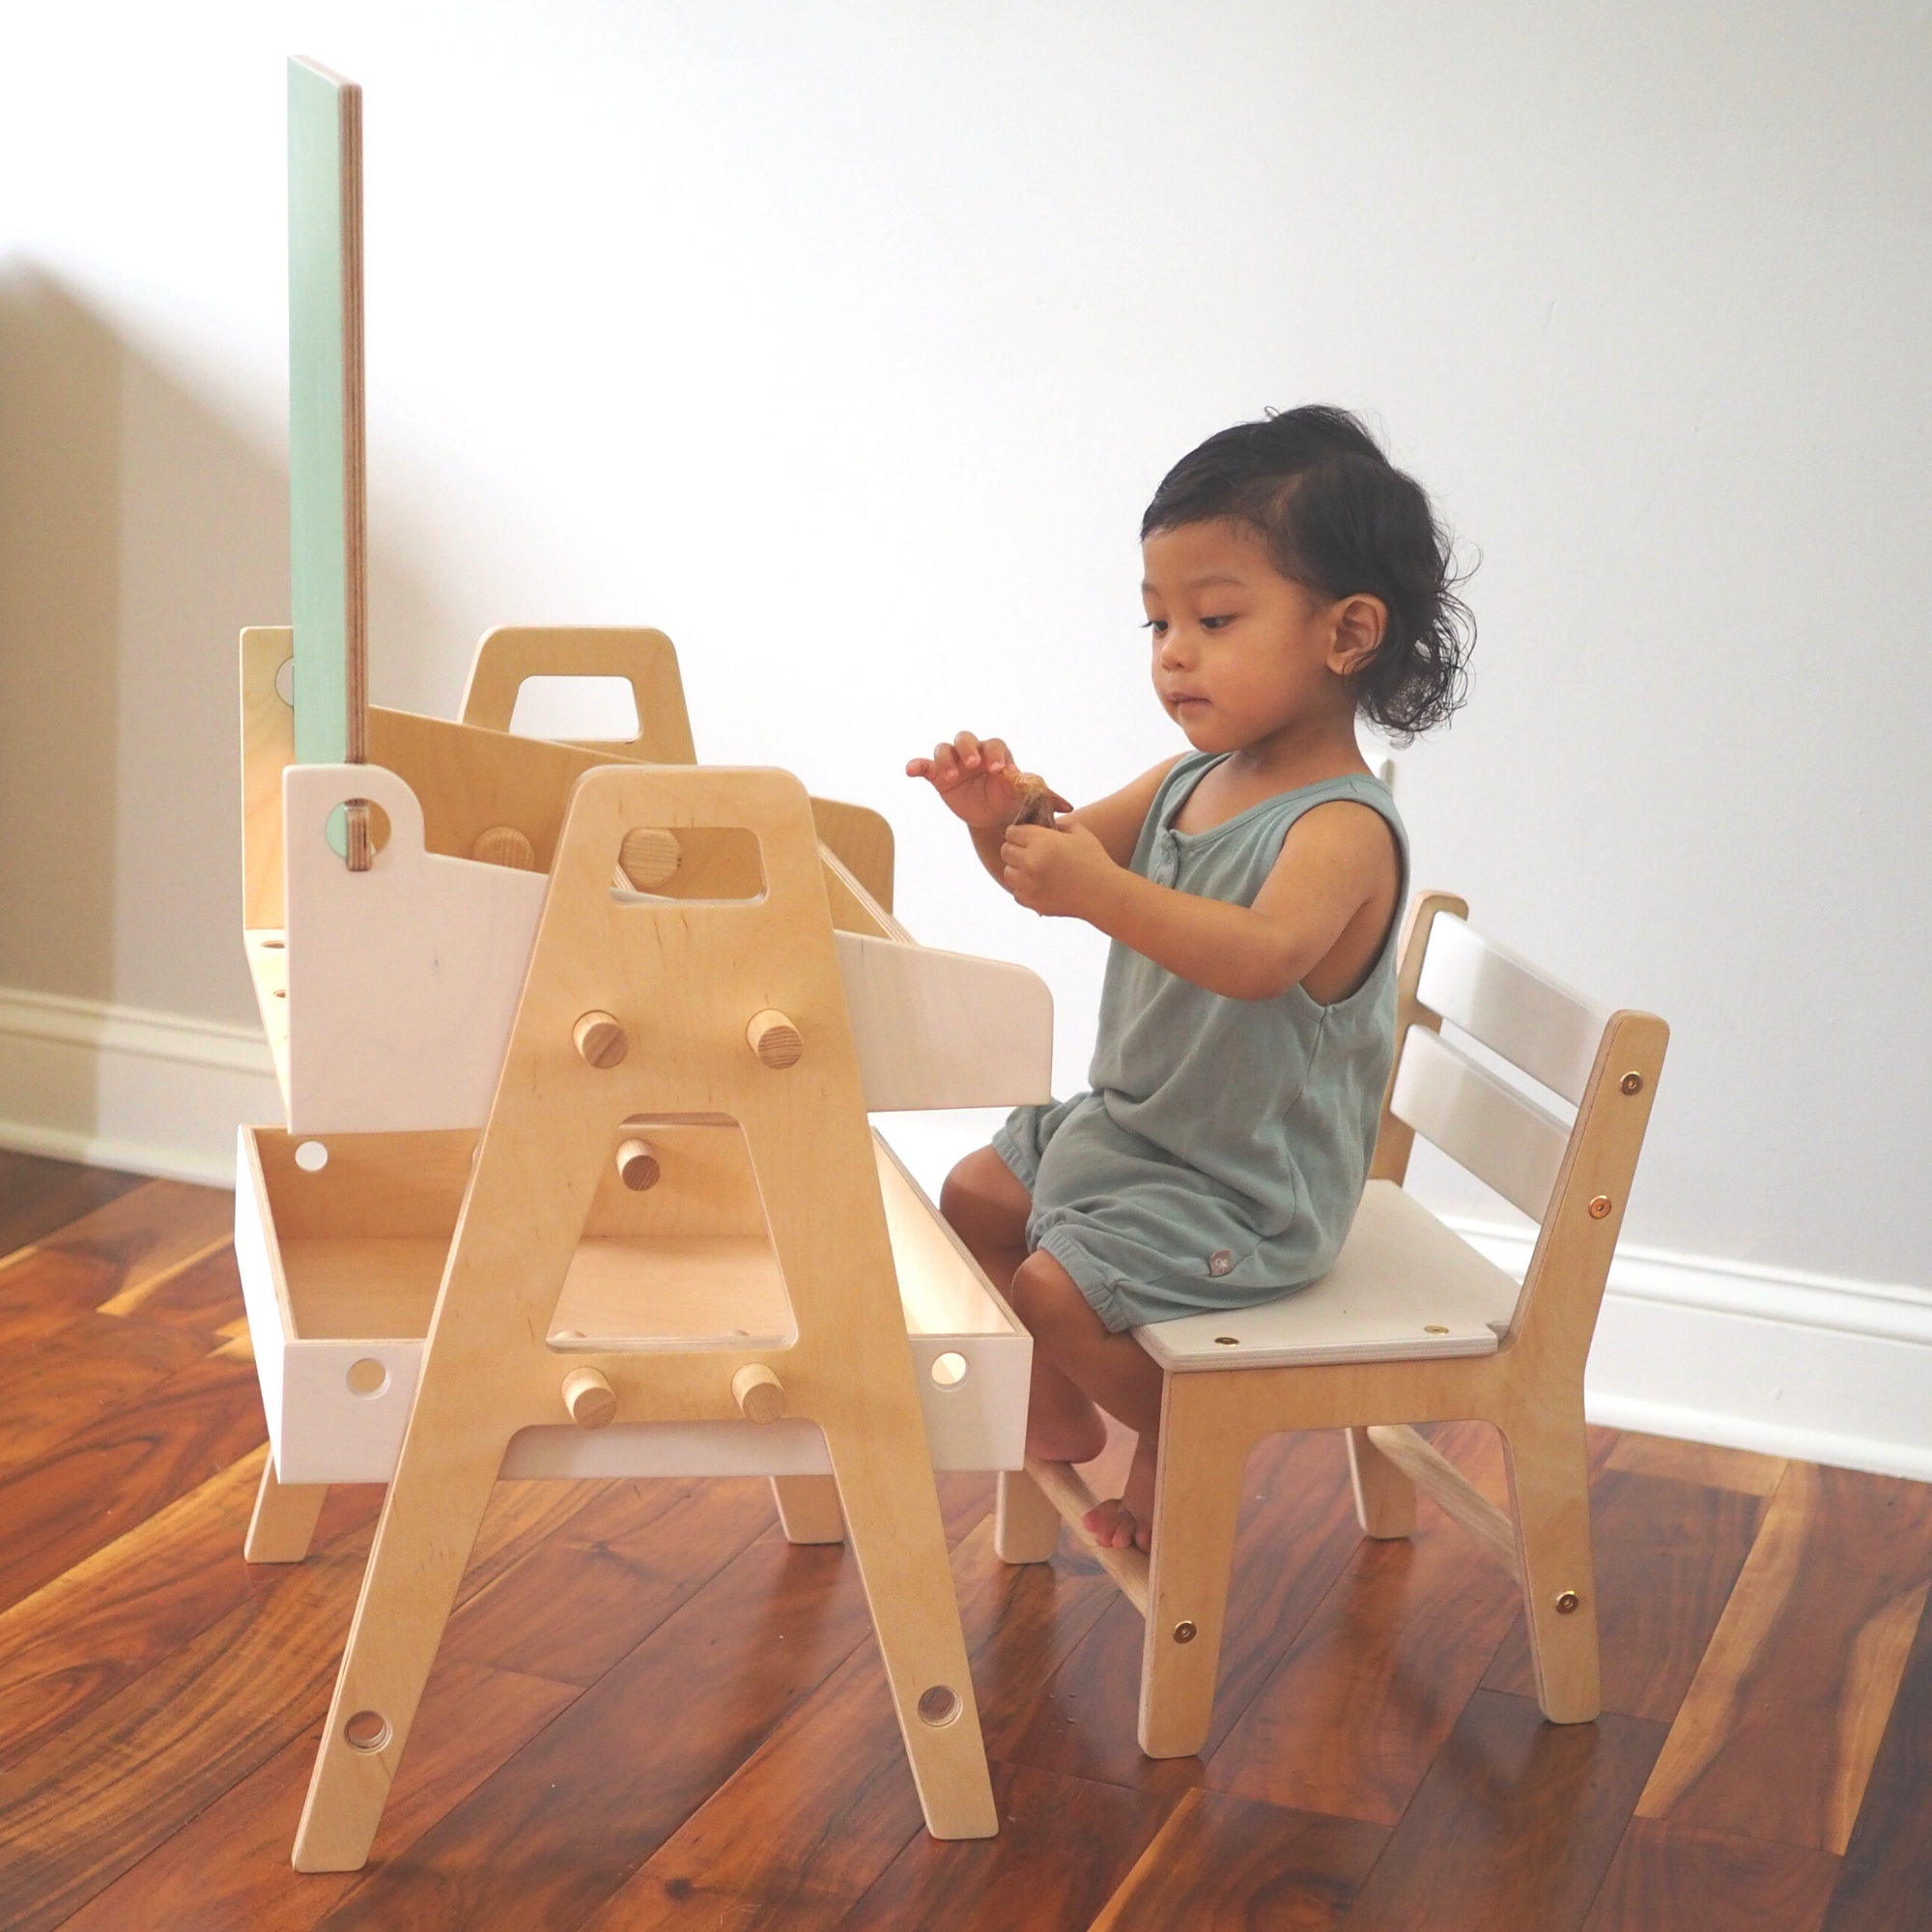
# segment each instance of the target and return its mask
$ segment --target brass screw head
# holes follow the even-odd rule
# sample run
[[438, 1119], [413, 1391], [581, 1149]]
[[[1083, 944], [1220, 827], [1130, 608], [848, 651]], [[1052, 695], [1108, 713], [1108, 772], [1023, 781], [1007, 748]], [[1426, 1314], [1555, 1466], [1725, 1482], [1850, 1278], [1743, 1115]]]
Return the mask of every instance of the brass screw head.
[[1580, 1607], [1580, 1597], [1575, 1590], [1566, 1590], [1557, 1596], [1554, 1602], [1554, 1606], [1559, 1615], [1572, 1615]]
[[1628, 1095], [1634, 1095], [1643, 1089], [1643, 1076], [1635, 1070], [1624, 1074], [1620, 1083], [1621, 1091]]
[[1173, 1633], [1174, 1640], [1180, 1645], [1192, 1642], [1197, 1634], [1197, 1628], [1194, 1622], [1184, 1619], [1176, 1625]]
[[1588, 1205], [1588, 1212], [1592, 1218], [1600, 1220], [1607, 1217], [1611, 1210], [1612, 1203], [1607, 1195], [1599, 1195], [1591, 1200]]

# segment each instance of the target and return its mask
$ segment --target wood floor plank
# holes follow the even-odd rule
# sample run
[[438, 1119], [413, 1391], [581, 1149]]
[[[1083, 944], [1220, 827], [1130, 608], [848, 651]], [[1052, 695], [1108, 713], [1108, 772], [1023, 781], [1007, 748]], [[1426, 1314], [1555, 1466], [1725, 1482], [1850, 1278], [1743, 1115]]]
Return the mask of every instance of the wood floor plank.
[[761, 1536], [410, 1849], [376, 1872], [325, 1923], [385, 1932], [460, 1926], [469, 1932], [562, 1932], [580, 1926], [847, 1656], [868, 1627], [856, 1566], [841, 1547], [797, 1548]]
[[1391, 1834], [1384, 1827], [1293, 1810], [1198, 1787], [1187, 1792], [1093, 1926], [1091, 1932], [1171, 1932], [1185, 1925], [1192, 1932], [1334, 1932]]
[[0, 1152], [0, 1267], [16, 1253], [116, 1198], [145, 1184], [141, 1176], [8, 1151]]
[[[65, 1932], [128, 1932], [128, 1928], [246, 1927], [248, 1932], [307, 1932], [366, 1880], [366, 1873], [297, 1874], [290, 1862], [293, 1841], [322, 1731], [315, 1723], [219, 1797], [66, 1921]], [[373, 1849], [372, 1869], [397, 1857], [575, 1698], [573, 1689], [551, 1681], [439, 1660], [422, 1703], [406, 1775], [398, 1780]]]
[[86, 1255], [111, 1263], [120, 1272], [120, 1282], [103, 1312], [126, 1315], [135, 1313], [143, 1300], [176, 1272], [233, 1240], [234, 1200], [232, 1191], [165, 1179], [152, 1179], [111, 1199], [39, 1241], [41, 1251]]
[[994, 1768], [994, 1793], [1002, 1829], [993, 1839], [943, 1844], [920, 1830], [839, 1924], [838, 1932], [1061, 1932], [1089, 1925], [1159, 1828], [1167, 1804], [1159, 1796], [1004, 1764]]
[[43, 1336], [16, 1343], [0, 1360], [0, 1478], [48, 1453], [105, 1414], [126, 1406], [144, 1391], [203, 1358], [214, 1345], [213, 1337], [192, 1330], [137, 1321], [123, 1321], [90, 1312]]
[[[1830, 1853], [1709, 1833], [1639, 1818], [1632, 1822], [1584, 1925], [1584, 1932], [1819, 1932], [1841, 1861]], [[1880, 1932], [1881, 1921], [1860, 1918], [1861, 1932]], [[1924, 1925], [1922, 1917], [1897, 1924]]]
[[1761, 1529], [1639, 1804], [1641, 1816], [1840, 1854], [1846, 1849], [1870, 1771], [1921, 1616], [1932, 1573], [1932, 1489], [1897, 1480], [1792, 1463], [1766, 1512]]
[[950, 1546], [960, 1542], [994, 1506], [996, 1478], [990, 1474], [967, 1472], [947, 1472], [936, 1477], [936, 1484], [946, 1536]]
[[1665, 1725], [1607, 1713], [1593, 1725], [1548, 1725], [1532, 1700], [1478, 1690], [1470, 1699], [1344, 1920], [1347, 1932], [1496, 1932], [1496, 1928], [1534, 1928], [1534, 1932], [1577, 1932], [1604, 1878], [1665, 1733]]
[[363, 1565], [361, 1539], [352, 1539], [299, 1566], [284, 1566], [265, 1588], [0, 1775], [0, 1839], [9, 1849], [0, 1870], [0, 1922], [19, 1932], [56, 1924], [323, 1715]]
[[0, 1613], [0, 1769], [14, 1762], [224, 1615], [254, 1591], [264, 1575], [242, 1562], [242, 1546], [266, 1448], [238, 1462]]
[[[1306, 1432], [1273, 1437], [1258, 1446], [1248, 1467], [1210, 1735], [1203, 1758], [1212, 1754], [1362, 1543], [1350, 1492], [1344, 1438], [1339, 1432]], [[1136, 1731], [1144, 1625], [1133, 1605], [1118, 1596], [1088, 1637], [1073, 1650], [1015, 1727], [988, 1735], [994, 1755], [1072, 1776], [1178, 1794], [1202, 1776], [1202, 1759], [1152, 1760], [1140, 1753]]]
[[[599, 1932], [634, 1932], [635, 1928], [783, 1927], [783, 1932], [817, 1932], [837, 1925], [923, 1828], [875, 1644], [867, 1636], [819, 1691], [660, 1848], [595, 1921]], [[952, 1569], [981, 1709], [1009, 1709], [1034, 1694], [1059, 1656], [1054, 1643], [1075, 1641], [1113, 1589], [1094, 1564], [1005, 1566], [992, 1550], [991, 1522], [983, 1521], [953, 1552]], [[965, 1857], [956, 1844], [939, 1853]]]
[[[150, 1282], [135, 1311], [143, 1321], [165, 1323], [213, 1332], [245, 1316], [239, 1270], [232, 1243], [225, 1241], [198, 1259], [189, 1262], [163, 1278]], [[128, 1311], [113, 1309], [111, 1296], [106, 1312], [124, 1314]]]
[[[1668, 1723], [1683, 1702], [1754, 1540], [1764, 1504], [1747, 1491], [1709, 1488], [1619, 1470], [1613, 1463], [1592, 1485], [1593, 1538], [1605, 1708]], [[1486, 1689], [1534, 1697], [1536, 1684], [1520, 1611], [1483, 1681]]]
[[0, 1480], [0, 1607], [17, 1601], [260, 1446], [267, 1432], [253, 1366], [209, 1356], [142, 1392], [134, 1402], [102, 1415], [47, 1454]]
[[443, 1645], [447, 1656], [583, 1688], [595, 1682], [753, 1541], [772, 1528], [774, 1516], [768, 1484], [755, 1478], [731, 1481], [627, 1482], [582, 1508], [504, 1577], [480, 1592], [452, 1618]]
[[1782, 1458], [1758, 1453], [1627, 1432], [1606, 1459], [1609, 1468], [1715, 1488], [1732, 1489], [1747, 1494], [1769, 1496], [1776, 1492], [1786, 1465]]
[[[1520, 1604], [1514, 1579], [1477, 1553], [1467, 1536], [1423, 1496], [1411, 1540], [1357, 1543], [1341, 1573], [1268, 1679], [1208, 1760], [1207, 1784], [1290, 1808], [1392, 1825], [1400, 1818], [1487, 1670]], [[1501, 1450], [1492, 1431], [1471, 1425], [1435, 1437], [1470, 1478], [1494, 1494], [1501, 1487]]]
[[69, 1326], [94, 1310], [99, 1302], [112, 1293], [122, 1275], [111, 1261], [83, 1254], [52, 1253], [31, 1247], [19, 1250], [0, 1267], [0, 1338], [16, 1347], [31, 1343]]
[[1906, 1668], [1903, 1673], [1825, 1921], [1826, 1932], [1921, 1932], [1932, 1918], [1932, 1617], [1922, 1617]]

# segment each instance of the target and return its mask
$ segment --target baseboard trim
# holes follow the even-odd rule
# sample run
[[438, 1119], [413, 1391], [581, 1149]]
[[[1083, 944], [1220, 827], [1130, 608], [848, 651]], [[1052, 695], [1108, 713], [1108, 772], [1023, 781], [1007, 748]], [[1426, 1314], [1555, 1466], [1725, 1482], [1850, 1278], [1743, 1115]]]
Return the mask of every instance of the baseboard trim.
[[[1630, 1247], [1620, 1249], [1612, 1265], [1586, 1378], [1586, 1413], [1595, 1423], [1932, 1482], [1932, 1291]], [[1445, 1216], [1480, 1251], [1520, 1280], [1530, 1257], [1533, 1237], [1525, 1232]]]
[[268, 1045], [259, 1029], [26, 989], [0, 988], [0, 1147], [175, 1179], [232, 1187], [234, 1132], [239, 1122], [277, 1122], [283, 1110]]

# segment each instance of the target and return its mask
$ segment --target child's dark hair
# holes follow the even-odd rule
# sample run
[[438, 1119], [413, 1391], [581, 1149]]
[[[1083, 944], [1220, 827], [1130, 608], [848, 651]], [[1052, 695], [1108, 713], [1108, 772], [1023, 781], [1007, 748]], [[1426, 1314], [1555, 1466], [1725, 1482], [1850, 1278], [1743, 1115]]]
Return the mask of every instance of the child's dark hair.
[[1312, 404], [1223, 430], [1189, 453], [1165, 475], [1144, 516], [1141, 535], [1227, 518], [1251, 526], [1264, 539], [1276, 569], [1293, 581], [1335, 599], [1363, 592], [1380, 599], [1388, 611], [1384, 639], [1359, 676], [1357, 710], [1399, 744], [1444, 722], [1463, 701], [1475, 629], [1471, 614], [1456, 593], [1461, 581], [1448, 538], [1420, 485], [1395, 467], [1356, 416], [1339, 408]]

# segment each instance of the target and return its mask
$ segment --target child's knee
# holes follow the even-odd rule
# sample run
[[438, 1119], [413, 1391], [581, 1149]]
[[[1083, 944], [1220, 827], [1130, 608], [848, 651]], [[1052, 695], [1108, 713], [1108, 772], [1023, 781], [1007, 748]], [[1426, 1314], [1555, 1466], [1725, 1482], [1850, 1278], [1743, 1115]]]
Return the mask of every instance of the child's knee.
[[962, 1158], [948, 1175], [942, 1186], [940, 1207], [943, 1217], [963, 1238], [994, 1246], [1012, 1247], [1023, 1245], [1032, 1203], [1029, 1192], [989, 1145]]
[[1082, 1333], [1098, 1324], [1098, 1319], [1065, 1266], [1045, 1250], [1037, 1250], [1020, 1264], [1013, 1277], [1012, 1295], [1014, 1310], [1038, 1342], [1050, 1342], [1069, 1329]]

